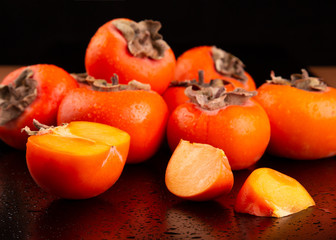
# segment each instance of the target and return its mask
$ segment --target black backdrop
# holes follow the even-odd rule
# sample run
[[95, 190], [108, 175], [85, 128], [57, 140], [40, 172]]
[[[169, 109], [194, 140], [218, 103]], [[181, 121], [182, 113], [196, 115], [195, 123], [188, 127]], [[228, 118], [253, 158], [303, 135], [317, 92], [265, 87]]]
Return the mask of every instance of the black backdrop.
[[192, 47], [202, 45], [215, 45], [239, 57], [246, 64], [246, 70], [252, 74], [258, 84], [269, 77], [270, 70], [274, 70], [276, 74], [286, 77], [290, 74], [310, 65], [336, 65], [336, 1], [326, 3], [322, 1], [307, 1], [303, 4], [292, 1], [242, 1], [236, 0], [200, 1], [139, 1], [117, 0], [75, 0], [67, 1], [5, 0], [0, 5], [0, 64], [13, 64], [26, 65], [40, 63], [50, 63], [60, 66], [70, 72], [83, 72], [85, 50], [90, 39], [99, 26], [114, 18], [125, 17], [137, 21], [145, 19], [160, 20], [163, 26], [160, 32], [174, 51], [177, 58], [183, 51]]

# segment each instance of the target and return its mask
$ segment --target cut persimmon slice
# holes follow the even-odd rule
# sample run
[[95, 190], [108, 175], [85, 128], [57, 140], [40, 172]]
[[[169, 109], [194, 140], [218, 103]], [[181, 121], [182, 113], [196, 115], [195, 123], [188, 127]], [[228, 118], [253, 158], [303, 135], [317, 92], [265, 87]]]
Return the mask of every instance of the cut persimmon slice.
[[258, 216], [281, 217], [296, 213], [316, 204], [313, 199], [307, 191], [297, 180], [275, 170], [268, 168], [260, 168], [255, 170], [254, 170], [246, 180], [237, 196], [235, 207], [236, 212], [246, 213]]
[[37, 134], [28, 138], [26, 156], [28, 168], [32, 177], [39, 186], [45, 190], [63, 198], [80, 199], [94, 197], [110, 188], [117, 180], [120, 176], [124, 167], [128, 153], [130, 142], [130, 136], [125, 132], [116, 128], [104, 124], [80, 121], [78, 122], [72, 122], [67, 125], [55, 127], [40, 130]]
[[170, 192], [179, 197], [190, 200], [201, 201], [206, 201], [227, 193], [232, 189], [233, 183], [233, 175], [227, 158], [222, 150], [207, 144], [193, 143], [183, 140], [181, 140], [170, 159], [166, 170], [165, 181], [167, 187]]

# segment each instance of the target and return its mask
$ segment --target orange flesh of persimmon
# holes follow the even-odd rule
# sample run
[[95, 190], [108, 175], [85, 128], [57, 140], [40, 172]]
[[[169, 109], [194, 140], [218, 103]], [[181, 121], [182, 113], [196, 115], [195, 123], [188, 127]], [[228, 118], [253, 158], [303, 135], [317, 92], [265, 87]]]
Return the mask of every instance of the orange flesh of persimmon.
[[[96, 142], [102, 142], [110, 146], [115, 146], [118, 150], [127, 155], [128, 150], [129, 146], [130, 137], [128, 133], [117, 128], [107, 126], [103, 124], [95, 123], [90, 123], [90, 125], [84, 124], [80, 121], [75, 122], [71, 122], [70, 124], [71, 133], [80, 137], [88, 138]], [[92, 128], [93, 124], [98, 127]]]
[[130, 137], [127, 133], [119, 129], [108, 126], [102, 124], [90, 122], [91, 123], [78, 121], [79, 122], [71, 122], [66, 128], [62, 127], [57, 128], [52, 134], [42, 134], [33, 140], [42, 147], [55, 150], [61, 152], [78, 155], [82, 155], [93, 154], [109, 150], [112, 146], [116, 146], [121, 145], [128, 142]]
[[178, 146], [175, 150], [167, 166], [165, 180], [168, 190], [175, 195], [186, 199], [200, 201], [209, 200], [223, 194], [227, 193], [231, 190], [233, 183], [233, 175], [227, 159], [223, 151], [219, 149], [206, 144], [192, 143], [187, 141], [181, 140]]
[[244, 184], [237, 197], [235, 208], [236, 211], [261, 216], [283, 217], [292, 214], [294, 214], [316, 204], [313, 199], [307, 191], [297, 180], [270, 168], [260, 168], [252, 172]]
[[50, 134], [45, 134], [47, 135], [42, 135], [34, 138], [33, 142], [43, 148], [48, 149], [50, 151], [61, 152], [65, 154], [78, 155], [94, 155], [103, 152], [107, 151], [111, 146], [102, 143], [98, 143], [89, 139], [75, 137], [75, 136], [69, 137], [71, 136], [62, 136]]

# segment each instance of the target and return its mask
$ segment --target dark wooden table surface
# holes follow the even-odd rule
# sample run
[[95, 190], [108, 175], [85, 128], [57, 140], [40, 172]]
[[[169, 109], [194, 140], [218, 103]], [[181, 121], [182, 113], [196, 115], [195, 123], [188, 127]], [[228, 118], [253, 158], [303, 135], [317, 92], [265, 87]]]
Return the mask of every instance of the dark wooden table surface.
[[[165, 186], [164, 179], [164, 172], [171, 153], [165, 143], [159, 151], [152, 159], [144, 163], [135, 165], [126, 165], [120, 178], [113, 187], [98, 197], [85, 200], [64, 200], [46, 193], [35, 184], [28, 171], [25, 160], [25, 152], [12, 149], [0, 141], [0, 239], [297, 239], [336, 239], [336, 157], [312, 161], [297, 161], [279, 158], [266, 154], [257, 164], [249, 169], [234, 172], [235, 184], [230, 194], [209, 202], [193, 202], [182, 200], [169, 193]], [[290, 216], [279, 219], [275, 218], [259, 217], [235, 213], [233, 207], [237, 193], [247, 177], [257, 167], [270, 167], [290, 176], [296, 179], [305, 187], [315, 200], [316, 206]]]

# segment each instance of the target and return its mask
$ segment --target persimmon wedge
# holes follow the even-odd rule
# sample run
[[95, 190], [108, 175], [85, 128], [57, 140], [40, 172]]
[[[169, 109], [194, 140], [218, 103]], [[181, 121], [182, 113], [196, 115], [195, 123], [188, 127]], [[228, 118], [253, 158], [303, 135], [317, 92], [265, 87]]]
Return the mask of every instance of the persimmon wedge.
[[93, 197], [102, 193], [112, 186], [117, 180], [121, 174], [127, 158], [130, 142], [130, 137], [128, 133], [113, 127], [104, 124], [82, 121], [78, 121], [54, 128], [42, 128], [36, 134], [28, 138], [26, 156], [27, 163], [30, 174], [38, 185], [44, 190], [62, 198], [73, 199], [84, 199]]
[[166, 170], [165, 181], [167, 187], [170, 192], [177, 196], [188, 200], [201, 201], [210, 200], [231, 191], [234, 179], [229, 163], [224, 152], [220, 149], [207, 144], [195, 143], [190, 143], [189, 141], [181, 140], [170, 159]]
[[236, 202], [234, 207], [236, 212], [245, 213], [258, 216], [277, 217], [279, 218], [293, 214], [315, 205], [315, 203], [313, 199], [307, 191], [297, 180], [275, 170], [268, 168], [259, 168], [252, 172], [243, 185], [237, 196]]

